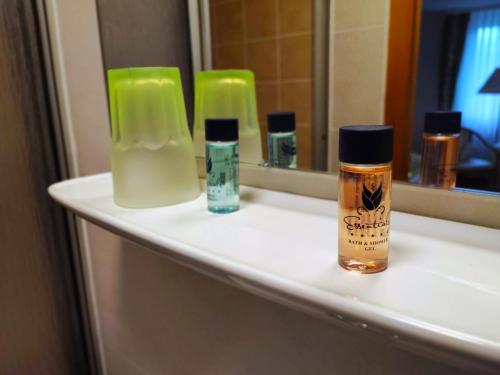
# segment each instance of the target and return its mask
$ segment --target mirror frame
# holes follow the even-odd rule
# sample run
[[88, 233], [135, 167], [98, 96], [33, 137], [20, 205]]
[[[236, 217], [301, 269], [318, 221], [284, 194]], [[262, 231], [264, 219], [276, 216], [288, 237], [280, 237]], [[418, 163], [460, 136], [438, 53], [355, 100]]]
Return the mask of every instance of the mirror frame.
[[[475, 191], [463, 189], [452, 191], [430, 188], [398, 181], [394, 181], [392, 206], [396, 210], [426, 216], [479, 225], [500, 228], [500, 194], [486, 191]], [[338, 176], [333, 172], [290, 170], [283, 170], [261, 166], [241, 164], [241, 183], [248, 185], [268, 189], [321, 198], [337, 200]], [[202, 69], [211, 69], [211, 48], [210, 31], [209, 0], [189, 0], [189, 22], [191, 38], [191, 48], [193, 64], [193, 74]], [[327, 108], [323, 109], [325, 118], [322, 122], [326, 124], [330, 123], [331, 111], [331, 97], [333, 90], [333, 80], [329, 79], [323, 90], [315, 84], [326, 80], [314, 78], [314, 88], [315, 98], [324, 97]], [[328, 50], [317, 56], [315, 51], [315, 61], [324, 60], [328, 57], [328, 63], [324, 63], [329, 78], [333, 71], [331, 56], [333, 52], [331, 40], [321, 41], [313, 46], [327, 45]], [[331, 17], [320, 17], [322, 22], [333, 19], [333, 4], [335, 0], [318, 2], [320, 6], [315, 7], [315, 13], [325, 14]], [[198, 158], [200, 176], [204, 178], [204, 158]], [[320, 28], [328, 30], [325, 34], [331, 38], [333, 26], [322, 24]], [[315, 62], [314, 69], [323, 69], [322, 65]]]
[[[61, 121], [61, 131], [66, 141], [65, 155], [69, 165], [81, 166], [70, 168], [69, 178], [109, 170], [109, 147], [110, 140], [105, 79], [97, 14], [95, 7], [87, 12], [82, 12], [80, 7], [64, 4], [58, 0], [48, 0], [46, 7], [56, 9], [48, 12], [49, 16], [47, 20], [51, 42], [49, 54], [51, 59], [46, 63], [54, 71], [56, 93], [59, 100], [59, 109]], [[428, 188], [395, 181], [393, 185], [393, 208], [398, 211], [478, 225], [500, 229], [500, 195], [484, 192], [452, 191]], [[241, 183], [255, 187], [332, 200], [336, 200], [338, 179], [337, 175], [324, 172], [283, 170], [253, 165], [242, 164], [240, 169]], [[189, 22], [193, 63], [193, 69], [201, 69], [206, 66], [202, 61], [210, 61], [210, 52], [201, 37], [201, 31], [207, 27], [202, 15], [208, 13], [208, 0], [188, 0]], [[99, 169], [85, 168], [86, 159], [95, 160], [99, 159]], [[204, 159], [198, 159], [200, 177], [204, 177], [205, 172]], [[82, 81], [82, 71], [89, 71], [89, 67], [96, 72]], [[87, 48], [75, 48], [76, 44]], [[96, 144], [96, 138], [101, 139], [100, 143]], [[328, 69], [332, 68], [330, 63]]]

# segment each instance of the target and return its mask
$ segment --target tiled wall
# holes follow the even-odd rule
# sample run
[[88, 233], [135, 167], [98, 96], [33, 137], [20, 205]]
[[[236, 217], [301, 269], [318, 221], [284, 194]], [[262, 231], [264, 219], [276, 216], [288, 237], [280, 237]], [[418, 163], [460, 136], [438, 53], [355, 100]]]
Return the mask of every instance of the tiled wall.
[[242, 68], [252, 70], [255, 74], [259, 117], [264, 153], [267, 157], [266, 143], [266, 114], [272, 111], [295, 111], [297, 118], [297, 155], [299, 168], [311, 168], [312, 150], [312, 0], [210, 0], [213, 64], [214, 69]]
[[383, 123], [387, 61], [389, 10], [390, 0], [333, 0], [333, 5], [331, 17], [333, 21], [330, 34], [330, 83], [333, 87], [333, 95], [330, 99], [330, 113], [328, 153], [328, 170], [333, 171], [338, 169], [338, 137], [339, 127], [349, 124], [370, 124]]

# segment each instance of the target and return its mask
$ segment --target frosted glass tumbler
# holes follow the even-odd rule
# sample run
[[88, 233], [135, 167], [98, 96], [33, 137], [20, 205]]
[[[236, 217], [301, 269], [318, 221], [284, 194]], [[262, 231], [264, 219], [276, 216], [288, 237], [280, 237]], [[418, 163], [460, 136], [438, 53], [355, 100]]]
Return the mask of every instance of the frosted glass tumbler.
[[179, 70], [175, 68], [126, 68], [108, 70], [109, 95], [112, 129], [112, 169], [115, 203], [120, 206], [138, 208], [161, 206], [174, 204], [194, 199], [201, 193], [192, 139], [188, 128]]
[[210, 70], [196, 73], [195, 80], [195, 104], [194, 137], [196, 155], [205, 157], [205, 119], [237, 118], [239, 125], [239, 159], [243, 162], [255, 164], [261, 163], [263, 158], [257, 111], [254, 74], [248, 70]]

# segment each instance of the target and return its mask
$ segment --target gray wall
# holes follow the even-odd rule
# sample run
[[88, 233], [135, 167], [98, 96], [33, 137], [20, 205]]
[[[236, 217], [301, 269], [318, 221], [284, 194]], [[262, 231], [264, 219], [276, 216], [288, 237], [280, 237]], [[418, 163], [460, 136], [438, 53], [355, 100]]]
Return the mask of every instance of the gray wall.
[[44, 71], [38, 34], [35, 2], [26, 0], [0, 2], [0, 102], [0, 375], [21, 375], [36, 374], [45, 375], [90, 374], [78, 304], [76, 282], [72, 268], [71, 250], [64, 213], [49, 197], [46, 189], [48, 185], [60, 179], [53, 132], [54, 127], [49, 108], [49, 100], [45, 90]]
[[181, 0], [97, 0], [100, 28], [105, 69], [128, 67], [163, 66], [175, 66], [180, 68], [184, 91], [189, 125], [192, 126], [193, 91], [193, 81], [190, 54], [190, 40], [188, 24], [187, 1]]

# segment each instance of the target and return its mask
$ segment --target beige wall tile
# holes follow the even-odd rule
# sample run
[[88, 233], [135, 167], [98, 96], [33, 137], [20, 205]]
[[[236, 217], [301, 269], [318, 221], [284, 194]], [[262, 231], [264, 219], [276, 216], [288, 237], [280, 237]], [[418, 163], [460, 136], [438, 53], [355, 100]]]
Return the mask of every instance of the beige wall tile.
[[279, 40], [280, 44], [280, 57], [281, 79], [311, 78], [312, 48], [312, 35], [302, 35], [300, 36], [286, 37]]
[[279, 33], [284, 34], [297, 32], [312, 31], [312, 0], [279, 0]]
[[384, 55], [385, 27], [375, 29], [342, 33], [335, 35], [334, 72], [334, 97], [333, 124], [335, 128], [347, 124], [379, 123], [383, 121], [383, 103], [385, 87], [384, 77], [385, 61]]
[[311, 115], [312, 99], [312, 80], [307, 82], [300, 82], [280, 83], [280, 90], [281, 102], [279, 107], [281, 111], [291, 111], [296, 112], [296, 119], [297, 123], [311, 123], [312, 113]]
[[[311, 130], [305, 131], [305, 125], [310, 127], [312, 106], [311, 87], [312, 43], [312, 0], [239, 0], [219, 1], [211, 0], [213, 44], [214, 68], [218, 69], [246, 67], [255, 73], [259, 120], [262, 126], [261, 131], [264, 155], [267, 155], [266, 138], [267, 131], [266, 124], [267, 113], [282, 110], [289, 110], [297, 113], [297, 120], [301, 125], [302, 136], [300, 148], [302, 165], [311, 165]], [[231, 14], [241, 14], [245, 17], [246, 28], [245, 36], [234, 23], [227, 24], [227, 17]], [[306, 34], [277, 37], [279, 23], [281, 33], [310, 33]], [[231, 29], [236, 31], [236, 35], [231, 35]], [[290, 82], [290, 80], [302, 80], [299, 82]]]
[[277, 111], [279, 107], [278, 101], [278, 97], [279, 85], [276, 83], [256, 83], [256, 90], [258, 109], [258, 114], [259, 120], [261, 124], [265, 124], [267, 120], [267, 113]]
[[385, 25], [386, 21], [386, 15], [388, 7], [388, 0], [334, 0], [334, 30], [337, 32], [355, 28], [381, 25]]
[[216, 38], [218, 44], [224, 44], [236, 42], [241, 42], [243, 39], [243, 12], [241, 0], [236, 1], [226, 2], [218, 4], [214, 7], [215, 17], [211, 22], [215, 24]]
[[248, 49], [248, 63], [249, 69], [255, 73], [256, 80], [273, 80], [277, 79], [277, 44], [276, 40], [266, 40], [264, 41], [254, 42], [248, 43], [247, 47]]
[[224, 45], [214, 48], [214, 68], [219, 69], [239, 69], [244, 68], [244, 49], [243, 44], [232, 44], [230, 45]]
[[276, 15], [276, 0], [245, 0], [246, 28], [247, 29], [246, 36], [248, 39], [265, 37], [274, 36], [277, 30]]

